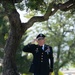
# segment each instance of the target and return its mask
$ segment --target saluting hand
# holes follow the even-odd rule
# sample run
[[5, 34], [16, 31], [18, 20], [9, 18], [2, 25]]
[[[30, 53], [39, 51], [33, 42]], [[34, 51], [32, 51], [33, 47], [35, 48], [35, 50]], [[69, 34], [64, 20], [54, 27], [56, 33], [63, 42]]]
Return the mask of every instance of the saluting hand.
[[35, 39], [30, 43], [35, 44], [36, 41], [37, 43], [37, 39]]

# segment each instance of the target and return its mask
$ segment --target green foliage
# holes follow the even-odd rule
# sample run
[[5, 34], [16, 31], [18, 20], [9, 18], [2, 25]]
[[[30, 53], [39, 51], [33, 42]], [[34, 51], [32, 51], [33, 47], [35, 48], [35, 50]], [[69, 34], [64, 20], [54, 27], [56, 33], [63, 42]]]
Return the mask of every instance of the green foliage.
[[0, 74], [2, 71], [2, 66], [0, 66]]
[[[60, 71], [59, 70], [58, 75], [65, 75]], [[54, 72], [50, 75], [55, 75]]]
[[71, 14], [75, 14], [75, 8], [71, 10]]
[[6, 17], [0, 17], [0, 48], [2, 46], [3, 47], [5, 43], [7, 38], [6, 37], [8, 34], [8, 28], [9, 28], [7, 24], [8, 20], [7, 22]]
[[42, 11], [46, 9], [46, 3], [42, 0], [28, 0], [24, 3], [26, 3], [26, 6], [32, 10], [35, 10], [33, 9], [37, 10], [41, 10]]
[[[31, 10], [35, 10], [39, 11], [44, 12], [46, 11], [49, 5], [49, 3], [53, 2], [52, 1], [57, 4], [62, 3], [64, 3], [68, 1], [66, 0], [25, 0], [25, 4], [27, 8], [27, 10], [30, 9]], [[71, 14], [74, 14], [75, 12], [75, 8], [71, 9], [70, 8]], [[75, 0], [73, 0], [73, 1], [74, 1]]]
[[2, 61], [4, 54], [4, 46], [6, 41], [8, 37], [8, 35], [9, 25], [7, 16], [4, 16], [2, 12], [4, 12], [4, 10], [2, 6], [0, 6], [0, 10], [1, 8], [0, 13], [0, 74], [2, 71]]
[[[32, 55], [30, 53], [30, 55], [27, 53], [25, 53], [25, 55], [22, 56], [22, 51], [21, 51], [23, 48], [24, 47], [22, 43], [21, 43], [19, 47], [16, 55], [16, 59], [17, 67], [18, 71], [22, 74], [31, 75], [29, 72], [29, 70], [32, 60]], [[24, 54], [24, 53], [23, 53], [23, 54]]]
[[28, 18], [28, 19], [34, 16], [35, 14], [34, 15], [35, 11], [29, 11], [29, 13], [27, 13], [24, 17]]
[[18, 3], [17, 2], [16, 7], [22, 11], [23, 9], [24, 11], [24, 6], [25, 8], [24, 3]]
[[[1, 7], [0, 14], [0, 48], [2, 44], [2, 47], [4, 45], [6, 41], [4, 40], [8, 39], [5, 37], [8, 36], [8, 32], [9, 26], [8, 17], [6, 16], [4, 16], [4, 11], [3, 11], [4, 9], [1, 4], [0, 9]], [[3, 12], [3, 13], [2, 14], [2, 12]]]
[[32, 74], [21, 74], [24, 75], [34, 75]]
[[14, 7], [10, 2], [7, 7], [7, 9], [8, 7], [11, 12], [14, 8]]
[[3, 50], [5, 49], [1, 48], [0, 49], [0, 58], [3, 58], [4, 51]]

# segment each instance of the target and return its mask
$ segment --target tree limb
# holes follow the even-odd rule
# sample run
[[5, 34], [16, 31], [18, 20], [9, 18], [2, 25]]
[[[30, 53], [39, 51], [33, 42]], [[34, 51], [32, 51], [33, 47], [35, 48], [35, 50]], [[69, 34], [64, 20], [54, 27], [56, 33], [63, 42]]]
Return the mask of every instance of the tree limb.
[[73, 8], [74, 8], [75, 4], [75, 1], [71, 0], [67, 1], [67, 2], [63, 4], [59, 3], [58, 6], [59, 4], [59, 9], [62, 11], [67, 11]]
[[[67, 11], [75, 7], [75, 1], [71, 0], [68, 1], [63, 4], [59, 3], [60, 4], [55, 4], [54, 2], [50, 3], [46, 12], [44, 16], [35, 16], [30, 19], [26, 24], [24, 23], [21, 25], [25, 25], [24, 28], [25, 26], [28, 28], [34, 24], [36, 22], [40, 22], [45, 21], [49, 19], [49, 15], [50, 16], [54, 15], [57, 11], [58, 10], [60, 9], [62, 11]], [[27, 25], [28, 26], [26, 26], [26, 25]]]
[[71, 5], [71, 6], [64, 8], [66, 9], [61, 9], [61, 11], [69, 11], [71, 9], [75, 8], [75, 5]]
[[[51, 16], [57, 12], [58, 8], [54, 6], [54, 5], [53, 1], [52, 3], [50, 3], [48, 8], [44, 16], [35, 16], [30, 19], [27, 23], [27, 24], [24, 25], [27, 25], [27, 29], [28, 28], [36, 22], [40, 22], [45, 21], [49, 19], [49, 16]], [[22, 24], [23, 25], [25, 24], [24, 23]], [[54, 9], [53, 11], [51, 10]]]
[[[42, 22], [42, 21], [45, 21], [49, 19], [49, 16], [51, 16], [54, 15], [57, 12], [57, 10], [59, 10], [60, 9], [61, 11], [67, 11], [75, 7], [75, 1], [74, 0], [70, 0], [62, 4], [62, 3], [56, 4], [53, 2], [49, 4], [48, 8], [44, 16], [35, 16], [31, 18], [27, 23], [22, 23], [23, 26], [25, 29], [26, 27], [28, 28], [33, 25], [35, 22]], [[19, 2], [23, 0], [18, 0], [18, 1], [17, 0], [8, 0], [12, 4], [12, 7], [14, 7], [14, 3], [17, 3], [19, 1]], [[8, 7], [6, 6], [6, 4], [4, 6], [5, 6], [7, 13], [9, 13], [9, 9], [7, 9]], [[2, 0], [0, 2], [1, 2]], [[14, 9], [14, 8], [13, 9]]]

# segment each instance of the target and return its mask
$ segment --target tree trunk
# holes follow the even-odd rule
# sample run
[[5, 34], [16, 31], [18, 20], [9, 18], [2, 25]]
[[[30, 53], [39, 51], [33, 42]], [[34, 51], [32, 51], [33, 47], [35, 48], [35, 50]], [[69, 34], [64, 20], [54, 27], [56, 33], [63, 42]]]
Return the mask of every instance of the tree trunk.
[[24, 32], [22, 25], [21, 27], [21, 22], [19, 18], [19, 14], [15, 11], [10, 15], [8, 16], [10, 24], [11, 24], [10, 27], [10, 31], [9, 36], [4, 49], [4, 54], [3, 67], [3, 75], [19, 75], [17, 71], [16, 63], [15, 58], [16, 52], [20, 42], [22, 36]]
[[17, 41], [17, 37], [15, 40], [15, 36], [10, 35], [5, 48], [4, 51], [5, 49], [4, 55], [3, 68], [3, 75], [19, 75], [17, 71], [15, 59], [16, 49], [18, 45], [19, 39]]

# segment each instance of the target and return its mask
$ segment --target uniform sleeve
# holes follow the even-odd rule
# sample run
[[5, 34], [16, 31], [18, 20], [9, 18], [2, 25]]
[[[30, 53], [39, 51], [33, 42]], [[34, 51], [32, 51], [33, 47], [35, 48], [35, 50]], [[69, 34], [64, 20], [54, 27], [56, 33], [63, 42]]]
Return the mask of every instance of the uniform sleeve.
[[50, 72], [53, 72], [53, 68], [54, 62], [53, 54], [53, 50], [51, 46], [50, 48], [49, 58], [50, 60]]
[[25, 46], [24, 45], [23, 51], [26, 52], [33, 53], [34, 52], [35, 44], [29, 44]]

